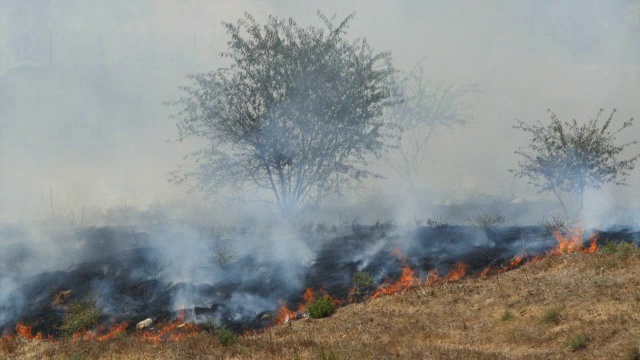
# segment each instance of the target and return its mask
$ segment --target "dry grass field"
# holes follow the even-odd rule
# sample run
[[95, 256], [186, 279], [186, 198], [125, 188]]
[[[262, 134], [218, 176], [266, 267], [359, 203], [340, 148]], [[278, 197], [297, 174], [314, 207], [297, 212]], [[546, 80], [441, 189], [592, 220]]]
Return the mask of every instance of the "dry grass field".
[[408, 291], [342, 307], [328, 318], [295, 320], [251, 335], [246, 334], [226, 345], [222, 345], [219, 337], [202, 332], [177, 342], [157, 343], [142, 341], [132, 333], [108, 341], [28, 340], [21, 337], [5, 337], [0, 344], [0, 358], [5, 359], [640, 359], [640, 259], [637, 248], [621, 245], [591, 254], [577, 252], [550, 256], [507, 272], [482, 279], [474, 278], [432, 286], [422, 286]]

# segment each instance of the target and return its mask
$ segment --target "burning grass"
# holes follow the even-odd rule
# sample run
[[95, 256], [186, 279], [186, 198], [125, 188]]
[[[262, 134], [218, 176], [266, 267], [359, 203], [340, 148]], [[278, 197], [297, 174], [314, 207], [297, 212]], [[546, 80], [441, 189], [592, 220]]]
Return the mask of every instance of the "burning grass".
[[[78, 354], [79, 358], [167, 359], [176, 357], [191, 358], [227, 358], [272, 359], [288, 358], [315, 359], [329, 356], [333, 358], [470, 358], [488, 359], [517, 358], [545, 359], [554, 358], [620, 358], [639, 345], [640, 323], [636, 309], [640, 301], [640, 257], [632, 251], [630, 256], [619, 256], [614, 252], [597, 251], [596, 238], [591, 238], [587, 247], [582, 244], [583, 233], [577, 231], [558, 238], [558, 247], [543, 256], [518, 256], [508, 264], [475, 274], [467, 274], [467, 267], [462, 263], [453, 265], [448, 274], [442, 275], [434, 270], [422, 281], [406, 263], [398, 280], [383, 285], [370, 296], [371, 300], [338, 308], [328, 319], [315, 319], [303, 316], [318, 297], [311, 288], [301, 296], [301, 304], [292, 311], [283, 304], [274, 319], [276, 324], [284, 324], [244, 335], [229, 342], [219, 329], [214, 336], [181, 318], [144, 331], [123, 330], [108, 338], [102, 338], [98, 335], [82, 340], [106, 340], [110, 341], [38, 340], [30, 329], [22, 327], [13, 335], [3, 337], [0, 343], [0, 354], [9, 359], [34, 358], [69, 358]], [[606, 292], [600, 283], [616, 285], [606, 287]]]

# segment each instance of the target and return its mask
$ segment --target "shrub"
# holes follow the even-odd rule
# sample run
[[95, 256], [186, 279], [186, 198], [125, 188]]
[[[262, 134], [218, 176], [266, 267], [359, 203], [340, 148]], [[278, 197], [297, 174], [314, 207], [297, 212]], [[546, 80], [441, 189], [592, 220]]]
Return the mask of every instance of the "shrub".
[[354, 285], [358, 294], [362, 294], [368, 290], [372, 287], [374, 283], [374, 279], [368, 272], [364, 272], [360, 271], [355, 274], [353, 278]]
[[569, 229], [569, 222], [568, 218], [561, 215], [553, 215], [549, 218], [543, 218], [540, 223], [540, 225], [542, 228], [542, 236], [552, 236], [555, 232], [559, 231], [562, 233], [566, 233]]
[[316, 319], [321, 318], [327, 317], [332, 314], [334, 310], [334, 306], [332, 300], [327, 296], [325, 296], [319, 299], [318, 299], [311, 304], [308, 309], [309, 316]]
[[557, 308], [552, 308], [547, 310], [543, 315], [542, 320], [543, 323], [550, 324], [558, 324], [562, 318], [562, 316], [561, 309], [556, 307]]
[[585, 348], [588, 342], [589, 342], [589, 338], [586, 335], [582, 334], [576, 334], [571, 340], [569, 344], [570, 348], [572, 351], [576, 351]]
[[474, 222], [478, 227], [485, 228], [491, 228], [499, 226], [503, 224], [507, 220], [500, 212], [495, 211], [493, 212], [484, 212], [479, 215], [475, 217]]
[[228, 346], [233, 344], [237, 342], [238, 338], [237, 334], [231, 329], [225, 325], [221, 326], [216, 332], [216, 334], [220, 342], [223, 346]]
[[510, 311], [508, 310], [504, 310], [506, 311], [502, 314], [501, 319], [503, 321], [507, 321], [512, 319], [516, 316]]
[[633, 243], [626, 242], [622, 241], [617, 242], [613, 241], [607, 241], [605, 245], [600, 249], [604, 254], [611, 255], [615, 255], [621, 257], [629, 257], [634, 256], [640, 254], [640, 248]]
[[97, 324], [101, 318], [101, 314], [97, 306], [97, 302], [95, 298], [91, 297], [84, 300], [73, 302], [66, 311], [61, 325], [59, 329], [64, 335], [69, 336], [80, 331], [89, 329]]

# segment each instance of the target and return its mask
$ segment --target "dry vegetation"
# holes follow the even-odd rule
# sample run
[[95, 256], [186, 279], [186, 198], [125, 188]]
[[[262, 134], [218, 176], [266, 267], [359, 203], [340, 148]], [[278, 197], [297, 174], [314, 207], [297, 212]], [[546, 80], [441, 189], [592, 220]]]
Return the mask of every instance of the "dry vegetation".
[[245, 335], [223, 347], [218, 337], [203, 333], [179, 342], [155, 344], [141, 341], [132, 336], [122, 336], [110, 341], [75, 342], [67, 340], [53, 342], [42, 340], [4, 339], [0, 347], [0, 358], [13, 359], [331, 359], [585, 359], [632, 359], [640, 357], [640, 258], [636, 251], [612, 252], [606, 253], [601, 251], [594, 254], [573, 253], [553, 256], [502, 274], [484, 279], [472, 279], [430, 287], [421, 287], [411, 291], [343, 307], [327, 318], [298, 320], [268, 329], [258, 335]]

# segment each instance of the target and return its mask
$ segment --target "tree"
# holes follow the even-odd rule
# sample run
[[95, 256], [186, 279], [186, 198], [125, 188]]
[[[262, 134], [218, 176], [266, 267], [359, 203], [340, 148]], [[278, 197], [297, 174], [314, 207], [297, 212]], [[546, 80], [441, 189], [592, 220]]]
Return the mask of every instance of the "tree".
[[628, 119], [616, 130], [610, 129], [616, 109], [614, 109], [602, 125], [600, 122], [604, 109], [600, 109], [596, 117], [583, 124], [579, 124], [574, 118], [571, 122], [562, 121], [549, 109], [551, 124], [545, 125], [539, 122], [531, 126], [521, 121], [513, 128], [519, 129], [531, 135], [530, 145], [514, 152], [522, 158], [518, 163], [518, 168], [509, 170], [518, 177], [527, 177], [530, 184], [539, 188], [539, 192], [552, 192], [559, 201], [566, 215], [575, 219], [582, 210], [585, 189], [599, 189], [603, 184], [626, 185], [626, 178], [633, 169], [640, 154], [624, 159], [620, 159], [621, 153], [636, 141], [616, 145], [616, 135], [633, 124], [633, 118]]
[[318, 12], [325, 28], [300, 27], [291, 19], [285, 20], [270, 16], [266, 25], [260, 26], [249, 13], [235, 24], [223, 23], [229, 35], [228, 51], [221, 55], [231, 61], [231, 65], [206, 74], [187, 75], [193, 85], [181, 88], [184, 95], [170, 104], [178, 105], [181, 109], [177, 114], [180, 140], [190, 136], [205, 139], [206, 145], [189, 156], [197, 163], [195, 169], [185, 171], [179, 169], [173, 173], [175, 182], [194, 180], [195, 188], [210, 193], [230, 186], [242, 189], [249, 185], [269, 190], [282, 213], [289, 214], [307, 202], [328, 194], [339, 194], [345, 187], [359, 183], [364, 178], [378, 175], [366, 169], [368, 157], [382, 155], [390, 128], [382, 119], [383, 109], [397, 102], [392, 86], [394, 73], [389, 52], [374, 52], [364, 38], [349, 42], [344, 37], [353, 13], [335, 27], [331, 19]]
[[399, 162], [394, 158], [389, 158], [389, 166], [404, 179], [410, 191], [415, 190], [416, 177], [423, 165], [426, 156], [429, 142], [436, 131], [443, 128], [453, 128], [459, 126], [463, 126], [473, 119], [469, 113], [470, 107], [466, 101], [466, 97], [471, 93], [477, 91], [476, 87], [457, 85], [453, 83], [444, 83], [434, 84], [425, 78], [423, 68], [419, 62], [404, 80], [399, 81], [403, 97], [403, 101], [390, 109], [388, 115], [393, 123], [398, 124], [402, 135], [396, 138], [394, 149], [400, 158]]

